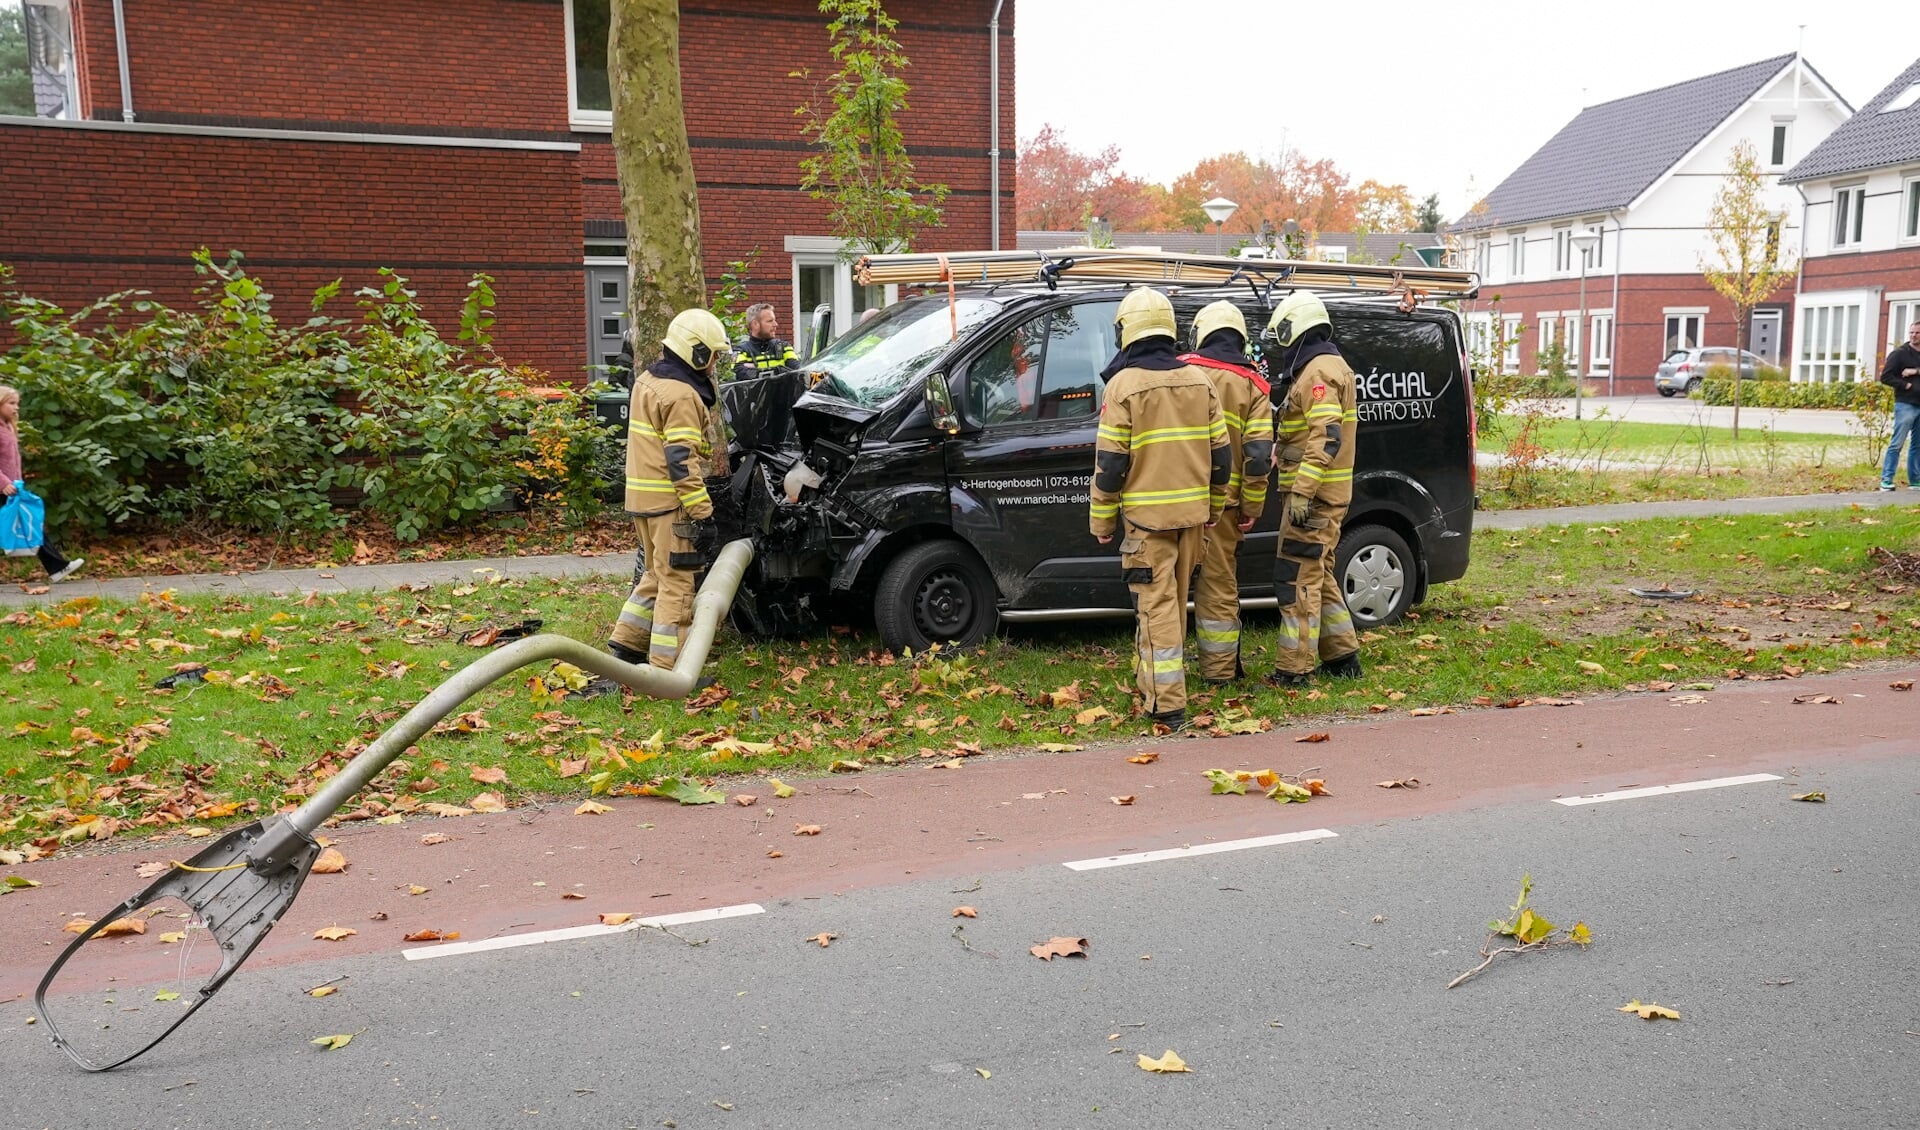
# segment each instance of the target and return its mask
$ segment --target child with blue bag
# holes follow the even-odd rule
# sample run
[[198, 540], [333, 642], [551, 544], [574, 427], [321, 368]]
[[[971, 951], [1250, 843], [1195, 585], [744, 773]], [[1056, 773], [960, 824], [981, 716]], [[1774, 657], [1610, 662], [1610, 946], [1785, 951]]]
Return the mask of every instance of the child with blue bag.
[[[0, 385], [0, 503], [0, 515], [5, 515], [10, 530], [12, 526], [12, 515], [7, 511], [27, 501], [25, 494], [20, 500], [13, 497], [23, 481], [22, 459], [17, 433], [21, 396], [16, 388]], [[76, 573], [85, 563], [84, 559], [76, 558], [70, 561], [62, 555], [42, 527], [39, 543], [34, 552], [54, 583], [65, 581]], [[44, 510], [40, 508], [39, 515], [33, 516], [43, 525]], [[22, 530], [30, 540], [33, 532]]]

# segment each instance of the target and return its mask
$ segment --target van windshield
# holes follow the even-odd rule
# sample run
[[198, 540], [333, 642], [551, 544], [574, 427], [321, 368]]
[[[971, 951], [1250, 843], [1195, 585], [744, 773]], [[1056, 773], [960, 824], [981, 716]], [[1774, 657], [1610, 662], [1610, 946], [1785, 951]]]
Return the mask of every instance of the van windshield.
[[910, 298], [885, 309], [856, 326], [802, 366], [808, 371], [825, 373], [829, 378], [820, 388], [868, 407], [877, 407], [898, 394], [955, 340], [955, 324], [960, 336], [989, 319], [1003, 307], [1000, 301], [977, 296], [958, 296], [951, 317], [946, 295]]

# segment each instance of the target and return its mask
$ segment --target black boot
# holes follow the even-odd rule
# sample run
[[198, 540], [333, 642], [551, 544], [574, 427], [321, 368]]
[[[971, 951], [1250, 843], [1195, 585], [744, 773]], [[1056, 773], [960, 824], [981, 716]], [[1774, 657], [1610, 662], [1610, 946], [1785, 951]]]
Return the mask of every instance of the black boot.
[[1279, 689], [1283, 689], [1310, 685], [1313, 677], [1309, 674], [1289, 672], [1276, 669], [1264, 677], [1264, 681], [1268, 686]]
[[648, 662], [648, 657], [642, 653], [618, 643], [609, 641], [606, 649], [611, 655], [625, 663], [644, 667]]
[[1177, 733], [1187, 729], [1189, 725], [1184, 708], [1160, 712], [1150, 713], [1149, 717], [1154, 723], [1167, 727], [1170, 732]]
[[1319, 672], [1333, 678], [1354, 679], [1362, 677], [1362, 666], [1357, 651], [1342, 657], [1322, 663], [1319, 668]]

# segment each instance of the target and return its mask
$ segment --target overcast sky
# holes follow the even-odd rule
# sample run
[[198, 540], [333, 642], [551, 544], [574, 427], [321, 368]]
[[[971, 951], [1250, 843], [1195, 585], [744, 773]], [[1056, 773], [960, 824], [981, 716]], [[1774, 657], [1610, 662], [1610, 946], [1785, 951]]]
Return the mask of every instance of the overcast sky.
[[1416, 199], [1437, 191], [1448, 218], [1459, 216], [1584, 107], [1793, 51], [1804, 30], [1803, 56], [1856, 110], [1920, 55], [1920, 38], [1895, 4], [1869, 18], [1869, 5], [1673, 0], [1573, 7], [1504, 0], [1443, 4], [1383, 0], [1322, 4], [1288, 0], [1017, 0], [1017, 129], [1023, 140], [1050, 122], [1083, 152], [1118, 144], [1125, 172], [1166, 184], [1204, 157], [1236, 150], [1272, 157], [1290, 146], [1311, 157], [1331, 157], [1354, 179], [1406, 184]]

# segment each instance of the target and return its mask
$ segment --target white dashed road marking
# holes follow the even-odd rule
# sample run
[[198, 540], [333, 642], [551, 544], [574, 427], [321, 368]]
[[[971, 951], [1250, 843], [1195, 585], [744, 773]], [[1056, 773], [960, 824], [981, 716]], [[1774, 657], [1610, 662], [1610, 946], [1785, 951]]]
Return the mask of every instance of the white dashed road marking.
[[1075, 871], [1085, 871], [1152, 862], [1327, 838], [1334, 838], [1337, 834], [1326, 828], [1275, 835], [1112, 856], [1094, 859], [1065, 862], [1064, 866]]
[[595, 924], [465, 942], [455, 942], [404, 950], [403, 954], [407, 960], [421, 960], [616, 934], [647, 927], [670, 927], [764, 913], [764, 908], [758, 904], [742, 904], [638, 919], [614, 926]]
[[1565, 806], [1579, 806], [1651, 796], [1747, 784], [1783, 780], [1779, 775], [1761, 773], [1665, 785], [1628, 789], [1573, 797], [1553, 798], [1553, 802]]

